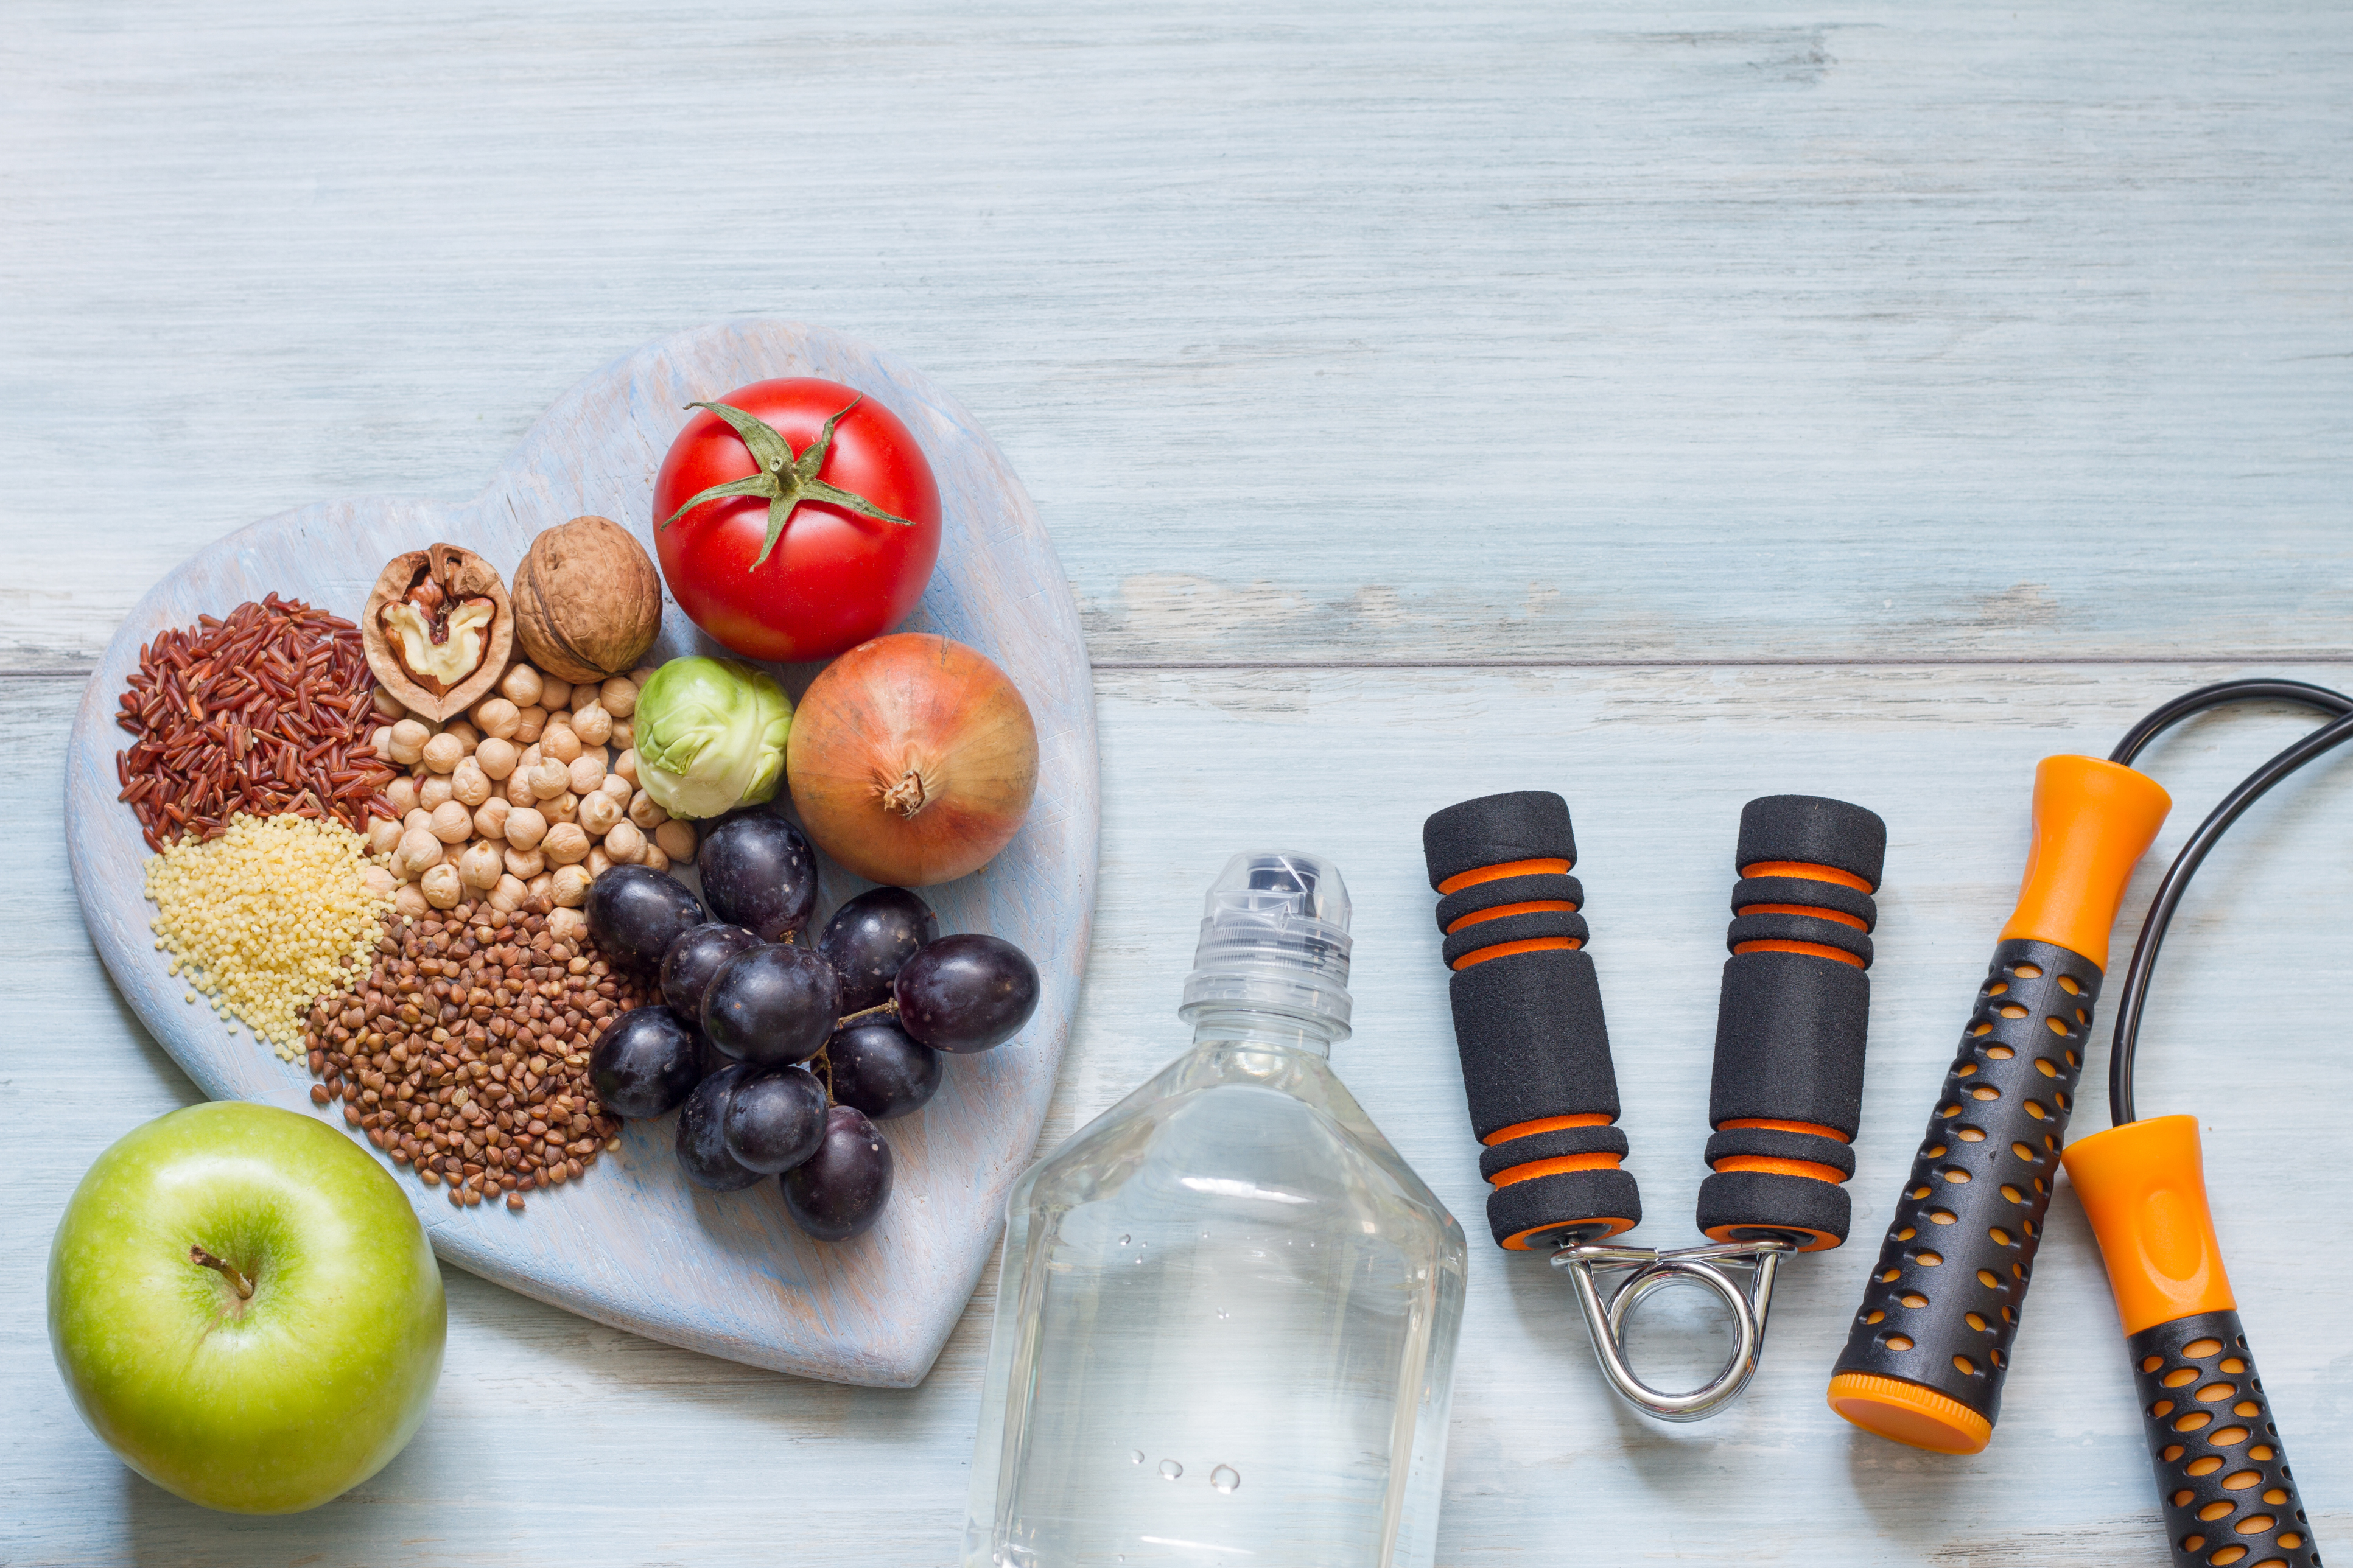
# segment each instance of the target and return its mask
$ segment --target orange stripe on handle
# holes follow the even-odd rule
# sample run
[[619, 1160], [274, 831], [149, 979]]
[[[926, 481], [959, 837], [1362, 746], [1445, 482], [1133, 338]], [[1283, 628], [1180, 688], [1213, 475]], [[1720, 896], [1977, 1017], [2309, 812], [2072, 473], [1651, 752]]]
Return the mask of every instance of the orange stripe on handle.
[[1591, 1240], [1605, 1240], [1631, 1229], [1635, 1224], [1632, 1220], [1620, 1217], [1557, 1222], [1532, 1227], [1504, 1239], [1501, 1244], [1504, 1248], [1514, 1250], [1532, 1250], [1529, 1239], [1549, 1232], [1599, 1225], [1607, 1227]]
[[1755, 863], [1739, 868], [1739, 875], [1744, 878], [1782, 877], [1832, 882], [1866, 894], [1873, 892], [1873, 887], [1858, 875], [1834, 868], [1806, 863], [1768, 861]]
[[1445, 934], [1452, 934], [1468, 927], [1489, 921], [1521, 914], [1541, 912], [1575, 912], [1578, 906], [1568, 900], [1534, 900], [1493, 907], [1466, 914], [1446, 927]]
[[1848, 1178], [1832, 1166], [1814, 1162], [1769, 1156], [1733, 1155], [1720, 1160], [1711, 1168], [1717, 1172], [1754, 1172], [1800, 1176], [1825, 1181], [1837, 1184], [1843, 1184]]
[[1737, 954], [1757, 952], [1783, 952], [1803, 953], [1830, 958], [1861, 968], [1866, 967], [1862, 959], [1856, 955], [1827, 945], [1794, 941], [1765, 940], [1737, 943], [1733, 951]]
[[1491, 1178], [1491, 1184], [1500, 1187], [1549, 1174], [1587, 1170], [1620, 1168], [1623, 1156], [1609, 1152], [1594, 1152], [1540, 1159], [1505, 1169]]
[[1581, 938], [1540, 937], [1504, 942], [1475, 951], [1461, 957], [1451, 967], [1456, 971], [1493, 959], [1532, 952], [1574, 950], [1581, 947]]
[[1577, 1113], [1536, 1119], [1505, 1127], [1489, 1135], [1482, 1141], [1484, 1146], [1493, 1146], [1523, 1137], [1556, 1130], [1609, 1125], [1612, 1118], [1604, 1113]]
[[1567, 874], [1574, 862], [1562, 858], [1535, 858], [1472, 868], [1445, 879], [1438, 887], [1440, 894], [1450, 894], [1475, 885], [1509, 877], [1542, 874]]
[[1819, 918], [1844, 924], [1857, 930], [1867, 930], [1863, 920], [1844, 912], [1823, 907], [1784, 903], [1762, 903], [1738, 907], [1734, 911], [1736, 916], [1779, 913]]
[[1826, 1125], [1771, 1119], [1744, 1118], [1728, 1120], [1717, 1125], [1717, 1131], [1752, 1129], [1781, 1131], [1826, 1137], [1843, 1144], [1852, 1142], [1846, 1133]]

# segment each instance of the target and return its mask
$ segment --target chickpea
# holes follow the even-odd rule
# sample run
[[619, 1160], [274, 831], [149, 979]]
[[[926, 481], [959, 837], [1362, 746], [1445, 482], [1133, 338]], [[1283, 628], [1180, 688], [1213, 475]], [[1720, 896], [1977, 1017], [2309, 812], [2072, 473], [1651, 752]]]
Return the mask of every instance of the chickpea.
[[559, 907], [576, 908], [584, 902], [593, 878], [586, 867], [580, 864], [561, 867], [554, 874], [551, 890], [552, 900]]
[[406, 828], [402, 823], [375, 818], [371, 820], [367, 834], [368, 849], [371, 854], [379, 856], [389, 855], [396, 847]]
[[489, 800], [492, 793], [492, 782], [472, 756], [459, 761], [449, 780], [453, 799], [470, 808], [480, 806]]
[[372, 701], [374, 711], [380, 716], [389, 724], [406, 717], [406, 710], [404, 705], [385, 688], [379, 687], [374, 690]]
[[630, 781], [614, 773], [608, 773], [598, 786], [599, 793], [613, 795], [624, 812], [634, 793], [633, 787]]
[[534, 742], [524, 747], [518, 754], [517, 766], [525, 771], [535, 766], [545, 758], [541, 746]]
[[529, 781], [532, 793], [539, 801], [551, 800], [569, 790], [569, 774], [566, 765], [553, 759], [544, 759], [531, 769]]
[[601, 746], [609, 739], [614, 721], [613, 716], [594, 701], [574, 712], [571, 728], [586, 746]]
[[601, 845], [591, 849], [585, 863], [592, 880], [600, 879], [615, 863]]
[[529, 665], [518, 663], [507, 671], [499, 687], [500, 693], [520, 709], [526, 709], [539, 702], [543, 693], [543, 681], [538, 672]]
[[468, 847], [462, 853], [457, 868], [461, 881], [469, 888], [485, 891], [496, 887], [504, 872], [501, 853], [498, 847], [488, 842], [478, 842]]
[[543, 852], [550, 862], [559, 867], [575, 864], [586, 858], [590, 847], [587, 834], [575, 823], [559, 823], [551, 826], [542, 847]]
[[481, 731], [473, 724], [461, 718], [448, 722], [444, 726], [443, 733], [456, 736], [470, 753], [477, 745], [481, 738]]
[[430, 812], [454, 798], [454, 784], [449, 778], [436, 774], [427, 778], [420, 784], [418, 790], [418, 804], [424, 809]]
[[389, 753], [391, 760], [405, 766], [419, 762], [432, 733], [427, 726], [414, 719], [403, 719], [393, 725], [389, 742]]
[[624, 748], [612, 766], [612, 772], [633, 784], [638, 782], [638, 756], [633, 748]]
[[551, 936], [560, 942], [578, 942], [586, 936], [588, 928], [586, 917], [576, 909], [559, 907], [551, 910], [547, 917], [547, 929]]
[[584, 795], [596, 790], [607, 773], [603, 759], [596, 754], [585, 752], [569, 763], [567, 770], [572, 792]]
[[440, 862], [444, 845], [431, 831], [412, 827], [405, 832], [394, 854], [391, 868], [395, 875], [404, 880], [412, 880]]
[[670, 868], [670, 858], [655, 844], [649, 842], [646, 846], [640, 864], [649, 869], [667, 872]]
[[650, 665], [643, 665], [628, 672], [628, 678], [641, 692], [656, 673], [657, 667]]
[[632, 720], [616, 718], [607, 742], [617, 751], [626, 750], [634, 744], [634, 724]]
[[403, 815], [419, 805], [417, 782], [406, 776], [395, 779], [385, 792], [395, 811]]
[[538, 741], [548, 719], [546, 710], [535, 705], [526, 705], [520, 710], [515, 731], [509, 739], [528, 745]]
[[546, 897], [553, 881], [553, 874], [543, 870], [525, 879], [526, 892], [530, 900], [535, 900]]
[[536, 848], [546, 835], [549, 826], [548, 820], [541, 811], [531, 805], [512, 808], [505, 819], [505, 838], [508, 844], [517, 850], [529, 851]]
[[568, 789], [550, 801], [541, 802], [541, 808], [551, 823], [572, 823], [576, 821], [580, 797]]
[[430, 907], [421, 890], [413, 883], [400, 886], [394, 894], [394, 910], [406, 919], [413, 920], [424, 917], [430, 911]]
[[581, 755], [584, 746], [576, 732], [567, 725], [560, 725], [552, 721], [542, 735], [540, 744], [543, 756], [567, 764]]
[[513, 807], [503, 796], [494, 796], [476, 808], [474, 815], [474, 831], [479, 837], [493, 840], [503, 840], [505, 837], [505, 825]]
[[551, 712], [570, 708], [572, 687], [571, 682], [542, 672], [542, 692], [536, 701]]
[[529, 806], [535, 804], [536, 796], [532, 793], [527, 770], [519, 766], [505, 782], [505, 796], [515, 807]]
[[663, 824], [670, 820], [667, 812], [655, 802], [647, 791], [639, 789], [632, 798], [628, 814], [629, 820], [641, 829], [649, 832], [656, 830]]
[[379, 759], [389, 760], [392, 725], [387, 723], [378, 725], [371, 730], [367, 742]]
[[404, 830], [421, 829], [430, 832], [431, 809], [421, 806], [413, 808], [404, 816], [402, 826]]
[[464, 887], [456, 867], [444, 865], [432, 868], [419, 879], [419, 886], [428, 905], [438, 910], [447, 910], [454, 907], [463, 894]]
[[598, 705], [616, 719], [627, 719], [633, 714], [638, 694], [638, 685], [626, 677], [617, 676], [601, 682], [596, 699]]
[[422, 759], [434, 773], [448, 774], [466, 754], [467, 749], [463, 742], [457, 736], [445, 731], [429, 739], [422, 748]]
[[538, 875], [546, 868], [544, 856], [536, 848], [527, 851], [517, 850], [511, 846], [502, 854], [502, 866], [508, 875], [525, 879]]
[[472, 710], [472, 718], [486, 738], [506, 739], [512, 737], [520, 721], [520, 705], [501, 695], [494, 695], [480, 700]]
[[623, 818], [625, 806], [610, 794], [599, 789], [582, 797], [577, 816], [578, 825], [593, 837], [601, 839]]
[[522, 905], [526, 895], [523, 880], [511, 874], [502, 874], [498, 883], [488, 895], [488, 901], [491, 907], [503, 912], [512, 913]]
[[430, 833], [444, 844], [462, 844], [470, 837], [472, 826], [471, 812], [460, 803], [451, 800], [444, 803], [432, 811]]
[[634, 864], [642, 861], [647, 836], [633, 824], [624, 821], [615, 825], [605, 839], [605, 850], [617, 863]]
[[361, 871], [362, 885], [372, 894], [380, 897], [391, 897], [396, 891], [398, 884], [390, 872], [381, 866], [367, 866]]
[[485, 774], [493, 781], [503, 781], [513, 772], [520, 755], [518, 749], [509, 741], [493, 736], [485, 738], [477, 747], [473, 760]]
[[674, 819], [659, 826], [652, 836], [655, 842], [673, 862], [692, 863], [697, 850], [697, 835], [693, 826], [685, 821]]

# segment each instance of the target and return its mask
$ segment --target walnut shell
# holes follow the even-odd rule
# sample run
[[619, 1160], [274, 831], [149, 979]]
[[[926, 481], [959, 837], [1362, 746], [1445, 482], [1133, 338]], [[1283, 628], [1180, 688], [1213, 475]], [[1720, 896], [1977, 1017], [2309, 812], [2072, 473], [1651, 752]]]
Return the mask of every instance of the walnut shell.
[[[438, 542], [425, 550], [406, 552], [386, 564], [366, 603], [360, 623], [367, 661], [380, 686], [421, 718], [438, 722], [467, 709], [491, 690], [511, 663], [515, 620], [508, 593], [498, 573], [481, 556]], [[428, 575], [450, 599], [488, 598], [495, 605], [479, 664], [461, 681], [438, 693], [418, 680], [404, 664], [383, 621], [385, 609], [403, 601], [417, 584]]]
[[516, 628], [525, 659], [539, 669], [573, 683], [596, 682], [630, 670], [645, 656], [659, 632], [662, 615], [661, 583], [651, 558], [628, 530], [602, 516], [584, 515], [539, 534], [517, 570], [513, 586]]

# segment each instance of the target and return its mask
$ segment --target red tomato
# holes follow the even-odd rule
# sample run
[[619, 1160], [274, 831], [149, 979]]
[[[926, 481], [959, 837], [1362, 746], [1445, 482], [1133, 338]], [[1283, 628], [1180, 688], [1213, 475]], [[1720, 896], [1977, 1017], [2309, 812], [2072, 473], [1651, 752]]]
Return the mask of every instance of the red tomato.
[[830, 417], [841, 416], [814, 478], [905, 522], [873, 517], [823, 500], [799, 499], [764, 562], [759, 560], [771, 531], [771, 501], [754, 494], [709, 500], [662, 527], [681, 506], [710, 487], [753, 479], [763, 470], [744, 436], [708, 408], [697, 412], [675, 438], [655, 481], [652, 510], [659, 563], [670, 592], [694, 623], [736, 654], [759, 660], [794, 662], [828, 658], [893, 627], [914, 609], [938, 555], [943, 521], [937, 485], [913, 435], [887, 407], [849, 386], [813, 377], [753, 383], [714, 400], [753, 416], [783, 437], [794, 459], [805, 459]]

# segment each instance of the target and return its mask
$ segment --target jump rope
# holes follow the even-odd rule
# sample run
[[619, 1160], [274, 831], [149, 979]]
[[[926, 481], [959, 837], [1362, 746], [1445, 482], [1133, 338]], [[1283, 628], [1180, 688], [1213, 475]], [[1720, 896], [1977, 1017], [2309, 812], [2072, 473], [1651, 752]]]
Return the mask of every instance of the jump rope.
[[[2206, 1194], [2195, 1117], [2137, 1117], [2132, 1075], [2149, 980], [2188, 885], [2221, 836], [2270, 788], [2353, 737], [2353, 697], [2303, 681], [2249, 678], [2176, 697], [2135, 723], [2107, 759], [2060, 754], [2037, 766], [2027, 868], [1827, 1391], [1831, 1407], [1857, 1426], [1932, 1452], [1977, 1453], [1989, 1441], [2058, 1168], [2066, 1169], [2099, 1243], [2126, 1341], [2172, 1555], [2179, 1568], [2316, 1568], [2319, 1561], [2232, 1294]], [[1423, 830], [1473, 1132], [1481, 1140], [1491, 1233], [1506, 1251], [1544, 1250], [1573, 1278], [1604, 1373], [1622, 1398], [1663, 1420], [1696, 1420], [1725, 1407], [1754, 1375], [1779, 1262], [1844, 1241], [1860, 1112], [1873, 929], [1886, 835], [1878, 816], [1849, 803], [1811, 796], [1764, 796], [1743, 809], [1719, 1014], [1698, 1222], [1706, 1244], [1671, 1251], [1611, 1244], [1641, 1218], [1620, 1110], [1567, 803], [1546, 791], [1469, 800], [1431, 816]], [[2289, 701], [2332, 716], [2231, 789], [2179, 850], [2152, 899], [2118, 991], [2108, 1070], [2112, 1127], [2064, 1146], [2116, 919], [2133, 870], [2171, 809], [2166, 791], [2132, 765], [2154, 740], [2199, 712], [2243, 701]], [[1622, 1354], [1626, 1319], [1651, 1291], [1679, 1283], [1712, 1289], [1732, 1310], [1734, 1345], [1721, 1374], [1699, 1389], [1670, 1394], [1642, 1384]]]

